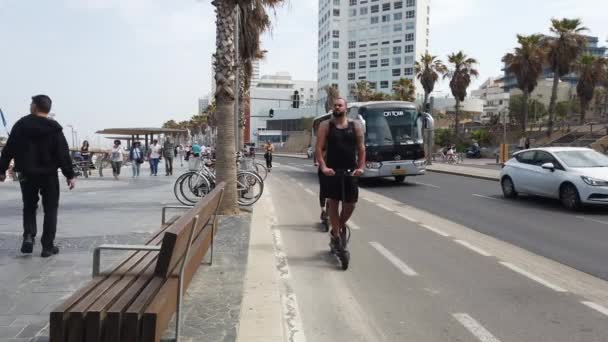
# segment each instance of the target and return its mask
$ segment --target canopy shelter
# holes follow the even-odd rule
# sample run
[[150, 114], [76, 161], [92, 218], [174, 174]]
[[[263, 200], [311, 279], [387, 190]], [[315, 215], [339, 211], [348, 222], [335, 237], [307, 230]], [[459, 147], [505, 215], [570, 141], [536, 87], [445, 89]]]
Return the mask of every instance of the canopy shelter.
[[[131, 141], [140, 140], [140, 136], [144, 136], [146, 150], [147, 149], [150, 141], [154, 140], [154, 136], [156, 135], [158, 140], [159, 140], [161, 134], [175, 136], [185, 134], [183, 135], [188, 135], [188, 130], [184, 129], [158, 128], [147, 128], [143, 127], [141, 128], [109, 128], [101, 130], [96, 132], [96, 134], [109, 135], [109, 134], [118, 135], [126, 135], [131, 137], [128, 141], [129, 146]], [[118, 140], [126, 140], [128, 139], [123, 137]]]

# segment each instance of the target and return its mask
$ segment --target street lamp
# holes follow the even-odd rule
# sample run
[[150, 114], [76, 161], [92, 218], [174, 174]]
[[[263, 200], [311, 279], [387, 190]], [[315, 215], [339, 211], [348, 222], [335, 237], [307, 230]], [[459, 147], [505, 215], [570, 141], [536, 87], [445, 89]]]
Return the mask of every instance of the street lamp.
[[74, 129], [73, 125], [68, 125], [66, 126], [71, 128], [71, 134], [72, 148], [75, 148], [76, 147], [74, 143], [74, 135], [75, 137], [74, 132], [75, 132]]

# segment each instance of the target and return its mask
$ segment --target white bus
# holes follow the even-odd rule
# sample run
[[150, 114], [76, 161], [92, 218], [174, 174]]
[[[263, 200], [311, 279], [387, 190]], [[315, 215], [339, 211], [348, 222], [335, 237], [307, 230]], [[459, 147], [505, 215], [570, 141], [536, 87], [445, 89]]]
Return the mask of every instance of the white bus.
[[[396, 101], [380, 101], [376, 102], [362, 102], [349, 104], [348, 118], [352, 120], [358, 121], [364, 129], [366, 152], [366, 168], [363, 177], [369, 178], [384, 177], [393, 177], [398, 182], [403, 182], [406, 176], [417, 176], [426, 174], [426, 165], [423, 136], [423, 128], [433, 129], [434, 121], [430, 114], [418, 112], [416, 105], [410, 102]], [[321, 122], [332, 118], [332, 114], [328, 113], [315, 118], [313, 122], [312, 138], [311, 145], [314, 150], [316, 143], [316, 132]]]

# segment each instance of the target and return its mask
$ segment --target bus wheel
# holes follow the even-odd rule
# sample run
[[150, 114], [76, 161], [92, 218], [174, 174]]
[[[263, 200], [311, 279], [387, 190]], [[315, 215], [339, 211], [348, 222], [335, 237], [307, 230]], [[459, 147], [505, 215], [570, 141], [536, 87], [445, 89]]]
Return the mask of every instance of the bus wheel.
[[395, 182], [399, 183], [403, 183], [406, 177], [407, 176], [395, 176]]

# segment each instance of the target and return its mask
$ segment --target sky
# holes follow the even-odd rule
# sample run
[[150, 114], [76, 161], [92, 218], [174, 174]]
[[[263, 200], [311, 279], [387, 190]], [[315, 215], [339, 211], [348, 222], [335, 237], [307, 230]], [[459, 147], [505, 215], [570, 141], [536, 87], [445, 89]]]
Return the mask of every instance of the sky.
[[[31, 95], [42, 93], [50, 95], [54, 102], [53, 111], [61, 125], [73, 125], [81, 139], [89, 139], [93, 145], [108, 145], [109, 141], [93, 134], [96, 130], [113, 127], [159, 126], [168, 119], [185, 120], [197, 112], [197, 98], [210, 94], [211, 85], [211, 56], [215, 49], [215, 12], [210, 0], [0, 0], [0, 105], [10, 125], [28, 112]], [[445, 60], [447, 54], [461, 50], [479, 61], [480, 78], [471, 86], [473, 90], [486, 78], [501, 74], [501, 57], [515, 46], [516, 34], [547, 33], [551, 17], [579, 17], [590, 30], [590, 34], [599, 37], [603, 45], [608, 37], [608, 1], [592, 0], [432, 0], [430, 52]], [[317, 0], [289, 0], [273, 16], [273, 29], [262, 38], [263, 48], [269, 51], [267, 58], [261, 64], [261, 74], [289, 71], [295, 79], [315, 80], [317, 71]], [[447, 91], [447, 81], [437, 86]]]

